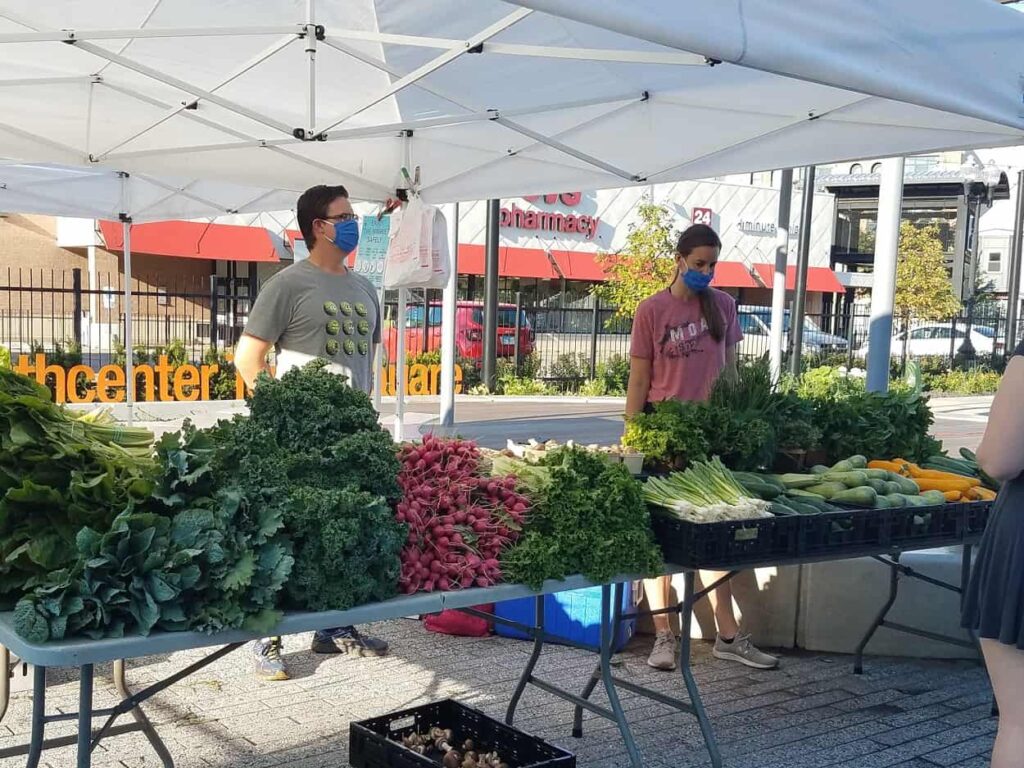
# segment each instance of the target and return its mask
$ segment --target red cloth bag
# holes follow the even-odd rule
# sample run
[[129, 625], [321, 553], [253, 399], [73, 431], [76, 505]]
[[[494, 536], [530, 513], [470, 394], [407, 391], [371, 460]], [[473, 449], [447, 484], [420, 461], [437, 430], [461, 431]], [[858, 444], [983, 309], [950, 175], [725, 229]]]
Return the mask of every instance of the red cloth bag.
[[[490, 622], [480, 617], [469, 615], [457, 610], [445, 610], [440, 613], [427, 615], [424, 620], [424, 626], [429, 631], [442, 634], [467, 637], [485, 637], [491, 634]], [[475, 606], [476, 610], [487, 613], [492, 613], [494, 609], [493, 603], [485, 605]]]

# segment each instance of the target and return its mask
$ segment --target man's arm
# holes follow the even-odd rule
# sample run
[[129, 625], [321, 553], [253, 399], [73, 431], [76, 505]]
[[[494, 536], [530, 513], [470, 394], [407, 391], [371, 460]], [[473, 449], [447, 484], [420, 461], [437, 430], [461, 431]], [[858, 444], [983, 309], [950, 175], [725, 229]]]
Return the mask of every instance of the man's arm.
[[273, 344], [269, 342], [252, 335], [244, 333], [238, 343], [236, 348], [234, 361], [237, 371], [247, 386], [251, 389], [255, 386], [256, 380], [259, 374], [268, 368], [266, 358]]

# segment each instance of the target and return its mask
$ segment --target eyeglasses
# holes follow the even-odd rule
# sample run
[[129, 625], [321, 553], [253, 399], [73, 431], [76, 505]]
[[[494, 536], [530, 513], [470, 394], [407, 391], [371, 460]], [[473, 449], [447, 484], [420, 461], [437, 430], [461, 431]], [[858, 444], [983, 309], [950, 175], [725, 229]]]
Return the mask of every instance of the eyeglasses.
[[342, 222], [349, 221], [354, 221], [358, 222], [360, 217], [356, 214], [352, 213], [345, 213], [334, 216], [325, 216], [320, 219], [327, 221], [337, 220]]

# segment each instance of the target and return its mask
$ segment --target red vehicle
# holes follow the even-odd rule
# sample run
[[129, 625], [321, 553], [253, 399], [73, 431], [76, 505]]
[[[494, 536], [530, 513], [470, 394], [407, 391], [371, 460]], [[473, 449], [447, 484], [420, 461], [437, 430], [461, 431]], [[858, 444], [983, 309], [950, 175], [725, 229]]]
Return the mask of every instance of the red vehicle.
[[[442, 308], [439, 303], [430, 305], [427, 331], [424, 327], [424, 306], [410, 305], [407, 309], [405, 337], [406, 355], [413, 356], [429, 351], [439, 351], [441, 347], [441, 332]], [[456, 310], [456, 341], [457, 359], [483, 360], [484, 323], [483, 302], [459, 301]], [[497, 352], [498, 357], [514, 357], [516, 349], [516, 306], [511, 304], [500, 304], [498, 309]], [[523, 357], [532, 354], [534, 347], [534, 333], [525, 312], [520, 311], [519, 326], [519, 354]], [[394, 326], [390, 325], [384, 329], [383, 340], [388, 361], [396, 360], [397, 333]]]

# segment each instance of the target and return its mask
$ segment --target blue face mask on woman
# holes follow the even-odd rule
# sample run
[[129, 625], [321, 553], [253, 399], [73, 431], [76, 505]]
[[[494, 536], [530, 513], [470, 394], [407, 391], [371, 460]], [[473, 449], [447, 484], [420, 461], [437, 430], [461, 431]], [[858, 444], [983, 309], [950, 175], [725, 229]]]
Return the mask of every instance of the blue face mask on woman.
[[345, 254], [350, 253], [356, 249], [359, 241], [359, 231], [358, 220], [354, 219], [334, 222], [334, 245]]
[[687, 288], [696, 293], [702, 293], [708, 289], [713, 279], [713, 272], [703, 273], [696, 270], [688, 269], [682, 276], [683, 281]]

